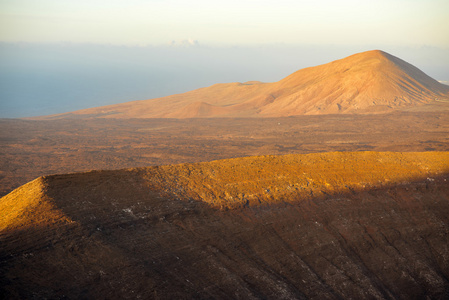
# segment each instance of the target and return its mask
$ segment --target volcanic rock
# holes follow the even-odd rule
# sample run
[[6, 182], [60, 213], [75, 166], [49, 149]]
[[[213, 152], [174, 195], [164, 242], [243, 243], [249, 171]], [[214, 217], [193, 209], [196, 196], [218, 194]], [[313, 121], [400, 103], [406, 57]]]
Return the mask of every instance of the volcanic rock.
[[0, 199], [0, 292], [5, 298], [184, 299], [196, 298], [277, 299], [421, 299], [425, 298], [444, 299], [449, 296], [449, 152], [410, 153], [374, 152], [336, 152], [317, 154], [251, 157], [201, 163], [47, 176], [36, 179]]

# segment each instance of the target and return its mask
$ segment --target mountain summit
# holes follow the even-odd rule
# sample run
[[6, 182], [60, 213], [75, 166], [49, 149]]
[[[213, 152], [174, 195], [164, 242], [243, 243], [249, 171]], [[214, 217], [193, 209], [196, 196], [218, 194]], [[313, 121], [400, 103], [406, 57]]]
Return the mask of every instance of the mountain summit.
[[309, 114], [362, 113], [379, 113], [432, 103], [437, 100], [449, 100], [449, 87], [436, 81], [414, 66], [394, 56], [379, 50], [374, 50], [357, 54], [319, 66], [302, 69], [277, 82], [271, 83], [254, 82], [219, 84], [185, 93], [154, 99], [128, 102], [120, 104], [82, 110], [57, 116], [89, 115], [96, 117], [123, 118], [183, 118], [206, 117], [280, 117]]

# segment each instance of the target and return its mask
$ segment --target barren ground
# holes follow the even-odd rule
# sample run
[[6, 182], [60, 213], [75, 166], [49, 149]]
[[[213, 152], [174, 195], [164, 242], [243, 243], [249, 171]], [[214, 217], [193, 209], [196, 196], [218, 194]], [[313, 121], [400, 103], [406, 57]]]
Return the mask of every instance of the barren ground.
[[[436, 106], [382, 115], [332, 115], [258, 119], [141, 119], [119, 120], [106, 119], [26, 120], [0, 120], [0, 187], [2, 195], [40, 176], [98, 169], [134, 168], [129, 170], [103, 171], [40, 177], [2, 198], [0, 213], [0, 294], [12, 299], [50, 298], [55, 299], [193, 299], [349, 299], [447, 299], [449, 295], [449, 200], [448, 153], [436, 153], [449, 150], [449, 115], [446, 102]], [[325, 152], [331, 151], [356, 152], [274, 157], [248, 158], [208, 163], [144, 168], [135, 168], [259, 155]], [[396, 153], [358, 152], [365, 151], [422, 152], [426, 153]]]
[[440, 103], [442, 109], [433, 107], [426, 112], [398, 112], [390, 114], [368, 115], [331, 115], [257, 119], [135, 119], [123, 120], [101, 119], [83, 119], [40, 121], [0, 119], [0, 195], [4, 195], [23, 184], [40, 176], [58, 173], [64, 173], [97, 169], [114, 169], [191, 162], [209, 161], [219, 159], [257, 155], [323, 152], [332, 151], [449, 151], [449, 115], [446, 103]]
[[40, 177], [0, 199], [0, 293], [9, 299], [405, 299], [447, 299], [449, 295], [449, 152], [400, 153], [380, 152], [334, 152], [317, 154], [250, 157], [202, 163], [111, 171], [98, 171]]

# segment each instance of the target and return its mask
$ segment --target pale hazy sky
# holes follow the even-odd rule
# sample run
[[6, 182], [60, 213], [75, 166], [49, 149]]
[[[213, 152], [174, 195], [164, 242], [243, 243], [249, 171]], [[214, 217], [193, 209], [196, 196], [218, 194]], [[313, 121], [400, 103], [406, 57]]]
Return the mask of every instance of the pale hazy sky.
[[163, 45], [171, 42], [192, 39], [204, 45], [250, 45], [279, 43], [292, 44], [329, 44], [422, 46], [449, 47], [449, 0], [308, 0], [229, 0], [223, 1], [201, 0], [45, 0], [0, 0], [0, 42], [48, 42], [101, 43], [135, 45]]

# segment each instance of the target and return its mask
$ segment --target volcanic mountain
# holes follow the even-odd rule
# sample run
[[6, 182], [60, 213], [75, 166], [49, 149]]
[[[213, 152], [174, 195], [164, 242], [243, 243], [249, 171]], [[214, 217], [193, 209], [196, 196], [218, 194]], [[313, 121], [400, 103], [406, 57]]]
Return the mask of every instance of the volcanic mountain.
[[392, 55], [378, 50], [374, 50], [357, 54], [319, 66], [302, 69], [277, 82], [271, 83], [254, 82], [219, 84], [185, 93], [154, 99], [128, 102], [120, 104], [82, 110], [51, 117], [67, 117], [75, 115], [84, 115], [109, 118], [183, 118], [206, 117], [280, 117], [309, 114], [362, 113], [378, 113], [428, 104], [436, 100], [445, 101], [449, 98], [449, 87], [436, 81], [412, 65]]
[[449, 152], [400, 153], [384, 152], [333, 152], [316, 154], [250, 157], [200, 163], [46, 176], [28, 183], [0, 199], [0, 294], [6, 299], [308, 299], [448, 299], [449, 292]]

